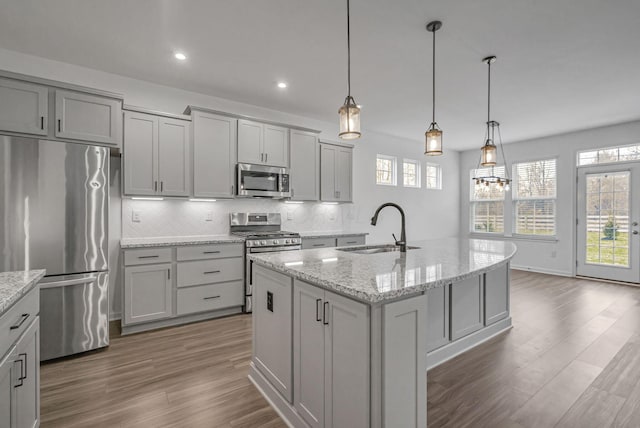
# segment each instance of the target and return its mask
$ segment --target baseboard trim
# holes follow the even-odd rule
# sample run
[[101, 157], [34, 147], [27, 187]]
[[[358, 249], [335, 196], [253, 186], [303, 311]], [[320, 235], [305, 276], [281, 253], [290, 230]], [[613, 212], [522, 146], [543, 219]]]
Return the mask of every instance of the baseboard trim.
[[518, 270], [538, 273], [547, 274], [566, 277], [574, 277], [573, 273], [571, 272], [562, 271], [550, 269], [541, 268], [526, 266], [515, 265], [511, 264], [511, 269]]
[[510, 316], [476, 332], [459, 339], [449, 344], [432, 351], [427, 354], [427, 371], [440, 365], [493, 338], [512, 328], [512, 320]]
[[242, 306], [219, 310], [214, 312], [209, 312], [171, 318], [139, 324], [127, 325], [122, 325], [121, 330], [121, 335], [128, 335], [161, 328], [182, 325], [194, 322], [238, 314], [242, 313]]
[[282, 419], [288, 427], [292, 428], [309, 426], [297, 412], [291, 403], [287, 402], [273, 386], [269, 382], [256, 367], [253, 361], [251, 361], [248, 378], [265, 399]]

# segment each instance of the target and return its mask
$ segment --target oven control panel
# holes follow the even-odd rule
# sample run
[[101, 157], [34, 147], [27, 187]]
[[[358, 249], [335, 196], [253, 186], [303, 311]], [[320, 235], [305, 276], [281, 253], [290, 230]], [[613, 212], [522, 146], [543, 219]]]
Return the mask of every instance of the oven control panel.
[[289, 238], [279, 238], [257, 239], [250, 239], [246, 240], [246, 247], [252, 248], [255, 247], [269, 247], [276, 246], [301, 245], [301, 238], [297, 237], [293, 237]]

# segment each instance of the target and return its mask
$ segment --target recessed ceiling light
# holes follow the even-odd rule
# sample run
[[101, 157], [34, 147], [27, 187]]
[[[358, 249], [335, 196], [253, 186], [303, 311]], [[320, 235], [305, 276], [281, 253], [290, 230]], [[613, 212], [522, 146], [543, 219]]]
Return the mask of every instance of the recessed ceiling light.
[[278, 82], [277, 85], [278, 88], [283, 89], [287, 88], [287, 83], [283, 82]]
[[174, 55], [175, 58], [181, 61], [183, 61], [187, 58], [185, 54], [181, 52], [176, 52]]

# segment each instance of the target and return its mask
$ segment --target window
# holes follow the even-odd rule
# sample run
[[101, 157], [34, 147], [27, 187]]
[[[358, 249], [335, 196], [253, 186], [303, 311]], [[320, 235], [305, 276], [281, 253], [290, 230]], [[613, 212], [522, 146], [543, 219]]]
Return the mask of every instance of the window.
[[519, 163], [513, 165], [513, 177], [514, 181], [513, 192], [514, 219], [513, 230], [514, 234], [529, 235], [555, 235], [556, 181], [556, 159]]
[[426, 163], [425, 173], [426, 181], [426, 188], [429, 189], [438, 189], [438, 190], [442, 189], [442, 180], [441, 176], [442, 170], [440, 164], [430, 163]]
[[[504, 233], [504, 194], [505, 192], [494, 186], [476, 185], [472, 182], [470, 195], [471, 207], [471, 228], [472, 232], [485, 233]], [[505, 168], [503, 166], [491, 168], [483, 168], [471, 170], [470, 178], [478, 176], [484, 176], [493, 175], [504, 176]]]
[[417, 188], [421, 187], [420, 170], [420, 164], [418, 161], [405, 159], [403, 163], [403, 185], [406, 187], [412, 187]]
[[640, 160], [640, 145], [630, 145], [626, 146], [612, 147], [579, 152], [577, 162], [578, 166], [590, 165], [594, 164], [619, 162]]
[[396, 164], [397, 162], [395, 157], [383, 155], [377, 155], [376, 170], [376, 184], [383, 185], [389, 185], [396, 186]]

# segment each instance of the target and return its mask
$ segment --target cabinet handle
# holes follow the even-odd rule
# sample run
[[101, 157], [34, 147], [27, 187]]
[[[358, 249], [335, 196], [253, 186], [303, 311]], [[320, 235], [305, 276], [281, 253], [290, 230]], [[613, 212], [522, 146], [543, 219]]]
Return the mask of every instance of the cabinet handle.
[[61, 119], [58, 119], [58, 132], [61, 132]]
[[220, 295], [218, 295], [214, 296], [204, 297], [203, 300], [208, 300], [217, 299], [221, 297]]
[[269, 161], [268, 160], [268, 153], [265, 153], [265, 162]]
[[28, 376], [28, 357], [27, 353], [20, 353], [19, 356], [22, 360], [22, 356], [24, 356], [24, 375], [20, 377], [20, 380], [26, 380]]
[[20, 371], [21, 377], [20, 375], [18, 379], [20, 382], [21, 383], [13, 386], [16, 388], [23, 386], [24, 382], [23, 383], [24, 377], [23, 378], [22, 373], [24, 370], [24, 363], [21, 357], [20, 359], [13, 361], [17, 363], [18, 361], [20, 364]]
[[41, 129], [44, 130], [44, 116], [41, 116]]
[[138, 259], [146, 259], [157, 258], [160, 256], [158, 255], [149, 255], [147, 256], [138, 256]]
[[234, 195], [234, 185], [232, 185], [231, 188], [231, 195]]
[[163, 181], [161, 181], [160, 184], [160, 191], [162, 194], [163, 190]]
[[329, 324], [328, 319], [327, 310], [329, 306], [329, 302], [324, 302], [323, 307], [323, 325], [327, 325]]
[[261, 153], [261, 162], [265, 161], [264, 160], [264, 155], [265, 154]]
[[206, 271], [202, 273], [204, 274], [214, 274], [222, 272], [219, 270], [215, 270], [213, 271]]
[[312, 244], [313, 247], [324, 247], [325, 245], [326, 244], [321, 244], [321, 243], [319, 244]]
[[219, 251], [203, 251], [203, 254], [218, 254], [221, 252]]
[[171, 279], [170, 272], [171, 274], [171, 269], [167, 269], [168, 277], [169, 281]]
[[154, 181], [154, 192], [157, 192], [158, 187], [157, 185], [157, 181]]
[[357, 244], [357, 241], [347, 241], [346, 244]]
[[321, 321], [322, 321], [320, 314], [320, 311], [318, 303], [322, 302], [322, 299], [316, 299], [316, 321], [320, 322]]
[[10, 326], [10, 330], [14, 330], [20, 328], [25, 321], [29, 318], [30, 314], [26, 313], [25, 313], [23, 314], [22, 314], [19, 321], [14, 324], [15, 325]]

